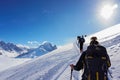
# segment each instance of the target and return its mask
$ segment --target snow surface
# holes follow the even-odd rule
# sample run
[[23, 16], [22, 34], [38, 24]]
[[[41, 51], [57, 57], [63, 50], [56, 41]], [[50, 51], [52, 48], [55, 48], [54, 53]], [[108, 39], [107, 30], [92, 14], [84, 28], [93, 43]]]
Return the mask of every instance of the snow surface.
[[21, 58], [22, 59], [17, 59], [8, 57], [1, 55], [0, 56], [0, 71], [6, 70], [7, 69], [11, 67], [19, 65], [29, 60], [30, 60], [32, 59], [28, 59], [26, 58], [27, 59], [23, 59]]
[[[76, 41], [75, 42], [64, 46], [53, 51], [49, 53], [34, 59], [28, 62], [24, 63], [21, 65], [13, 67], [4, 71], [0, 72], [0, 80], [69, 80], [70, 78], [70, 66], [69, 66], [71, 63], [76, 64], [80, 56], [81, 55], [77, 46]], [[101, 42], [100, 43], [105, 46], [106, 46], [107, 50], [111, 60], [112, 65], [110, 69], [111, 74], [112, 72], [113, 78], [110, 79], [113, 80], [120, 80], [120, 75], [119, 77], [120, 71], [120, 63], [119, 65], [120, 57], [119, 59], [120, 55], [120, 24], [117, 25], [99, 32], [93, 35], [98, 36], [98, 37]], [[81, 80], [81, 77], [82, 71], [78, 72], [79, 71], [73, 71], [73, 73], [72, 80]], [[86, 41], [86, 43], [84, 47], [84, 51], [87, 45], [88, 45]], [[89, 35], [86, 39], [87, 42], [90, 37], [90, 36]], [[104, 31], [105, 32], [107, 33], [105, 34], [103, 35]], [[111, 31], [115, 31], [116, 32], [113, 32]], [[110, 33], [109, 32], [110, 31], [112, 32]], [[91, 36], [93, 36], [92, 34]]]
[[99, 41], [101, 42], [112, 39], [113, 38], [119, 35], [120, 35], [120, 24], [118, 24], [116, 25], [111, 27], [98, 32], [93, 34], [89, 35], [86, 40], [88, 40], [85, 42], [89, 43], [89, 41], [90, 37], [95, 36], [97, 36]]
[[[17, 66], [7, 70], [0, 73], [0, 76], [2, 80], [67, 80], [65, 79], [69, 78], [70, 70], [69, 64], [76, 62], [77, 59], [79, 58], [80, 54], [78, 50], [75, 50], [78, 48], [73, 47], [73, 44], [68, 44], [70, 45], [65, 46], [47, 54], [35, 59], [34, 60], [27, 63], [25, 63], [22, 65]], [[76, 46], [75, 44], [74, 46]], [[24, 72], [24, 76], [23, 74]]]

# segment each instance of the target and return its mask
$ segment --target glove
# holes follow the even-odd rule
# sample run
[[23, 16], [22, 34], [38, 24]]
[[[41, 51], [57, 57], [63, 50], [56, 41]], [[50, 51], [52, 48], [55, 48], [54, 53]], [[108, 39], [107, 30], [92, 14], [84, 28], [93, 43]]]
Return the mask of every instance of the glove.
[[74, 64], [70, 64], [71, 69], [73, 70], [74, 68]]

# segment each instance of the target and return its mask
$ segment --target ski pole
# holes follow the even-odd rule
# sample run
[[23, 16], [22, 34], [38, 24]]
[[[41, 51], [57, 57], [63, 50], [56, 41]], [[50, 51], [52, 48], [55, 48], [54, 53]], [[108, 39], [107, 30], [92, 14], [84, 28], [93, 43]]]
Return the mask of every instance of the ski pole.
[[113, 77], [109, 69], [108, 68], [108, 72], [111, 78], [113, 78]]
[[72, 80], [72, 75], [73, 69], [71, 69], [71, 73], [70, 80]]

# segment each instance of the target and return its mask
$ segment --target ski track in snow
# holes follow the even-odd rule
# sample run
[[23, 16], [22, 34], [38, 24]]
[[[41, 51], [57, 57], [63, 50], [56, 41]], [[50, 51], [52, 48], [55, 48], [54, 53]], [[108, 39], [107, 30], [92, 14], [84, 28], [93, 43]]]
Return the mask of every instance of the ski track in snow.
[[[28, 65], [23, 68], [22, 66], [24, 66], [22, 65], [17, 68], [15, 67], [9, 70], [9, 69], [0, 73], [1, 78], [4, 80], [16, 80], [17, 77], [17, 80], [60, 80], [60, 78], [62, 78], [61, 80], [63, 80], [63, 76], [62, 74], [64, 74], [68, 72], [68, 74], [64, 79], [65, 80], [70, 77], [70, 66], [68, 66], [72, 63], [75, 63], [76, 62], [76, 58], [79, 58], [80, 54], [75, 43], [73, 45], [74, 47], [69, 50], [65, 51], [64, 51], [60, 54], [54, 54], [48, 57], [45, 57], [49, 59], [48, 60], [46, 59], [39, 59], [34, 63], [24, 64], [24, 65]], [[73, 80], [78, 80], [75, 76], [76, 74], [73, 73]], [[63, 55], [68, 54], [65, 56]], [[48, 65], [46, 66], [46, 63]], [[47, 67], [48, 67], [49, 68], [45, 68]], [[25, 72], [25, 76], [24, 74]], [[56, 60], [58, 61], [55, 61]], [[32, 69], [34, 70], [31, 70]]]

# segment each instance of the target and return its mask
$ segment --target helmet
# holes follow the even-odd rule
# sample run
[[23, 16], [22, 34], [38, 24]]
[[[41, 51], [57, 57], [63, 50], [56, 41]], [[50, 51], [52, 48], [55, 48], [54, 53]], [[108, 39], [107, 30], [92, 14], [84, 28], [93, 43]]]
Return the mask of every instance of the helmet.
[[97, 37], [91, 37], [91, 41], [97, 41]]

